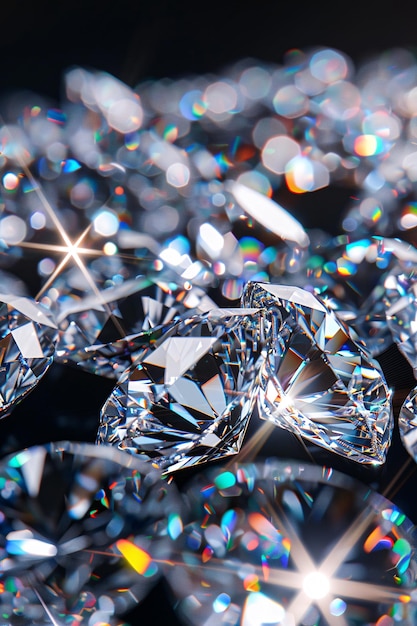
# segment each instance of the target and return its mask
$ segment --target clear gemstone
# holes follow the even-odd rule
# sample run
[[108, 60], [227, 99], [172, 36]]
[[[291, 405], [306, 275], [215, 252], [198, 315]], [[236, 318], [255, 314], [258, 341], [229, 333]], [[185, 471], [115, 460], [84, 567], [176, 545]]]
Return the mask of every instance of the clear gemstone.
[[90, 444], [60, 442], [25, 449], [3, 459], [0, 464], [0, 532], [3, 539], [0, 557], [0, 569], [3, 589], [0, 595], [0, 610], [3, 620], [23, 620], [19, 624], [46, 623], [75, 623], [86, 624], [107, 623], [128, 610], [145, 597], [160, 575], [160, 559], [169, 556], [171, 539], [168, 524], [181, 526], [179, 499], [174, 485], [168, 485], [154, 468], [116, 450]]
[[261, 367], [258, 406], [260, 417], [294, 433], [320, 446], [361, 463], [380, 464], [384, 462], [391, 439], [392, 425], [391, 393], [386, 384], [383, 373], [378, 363], [370, 357], [361, 344], [355, 341], [355, 334], [329, 309], [317, 297], [301, 288], [263, 283], [249, 283], [242, 298], [243, 306], [258, 306], [266, 310], [270, 320], [271, 330], [268, 354]]
[[10, 413], [16, 403], [20, 402], [39, 382], [51, 364], [53, 359], [58, 332], [57, 327], [50, 313], [46, 308], [27, 297], [13, 296], [0, 293], [0, 417], [4, 417]]
[[302, 287], [317, 295], [347, 323], [354, 329], [373, 356], [379, 355], [392, 344], [392, 337], [387, 324], [385, 314], [386, 307], [384, 282], [387, 276], [405, 272], [416, 264], [417, 258], [417, 249], [403, 241], [389, 238], [373, 237], [357, 239], [342, 237], [331, 238], [320, 231], [311, 237], [310, 253], [304, 264], [295, 272], [291, 266], [281, 275], [277, 276], [274, 282]]
[[121, 378], [102, 409], [97, 443], [111, 445], [153, 461], [167, 472], [236, 454], [240, 449], [256, 397], [256, 377], [263, 347], [260, 311], [243, 309], [214, 309], [206, 314], [194, 316], [173, 326], [162, 339], [145, 348], [135, 364]]
[[408, 361], [416, 373], [417, 369], [417, 281], [415, 271], [415, 272], [391, 274], [387, 277], [384, 284], [385, 290], [386, 316], [387, 322], [393, 338], [399, 350]]
[[187, 624], [197, 625], [238, 624], [242, 626], [269, 624], [320, 626], [339, 624], [346, 626], [363, 626], [399, 623], [409, 626], [416, 624], [417, 610], [414, 600], [417, 588], [414, 525], [393, 503], [356, 480], [331, 469], [313, 465], [268, 459], [262, 464], [232, 464], [225, 468], [212, 468], [195, 476], [184, 489], [184, 499], [189, 511], [183, 533], [178, 537], [174, 558], [164, 566], [168, 582], [173, 592], [177, 611]]
[[61, 362], [74, 364], [83, 369], [99, 375], [117, 379], [134, 361], [137, 353], [148, 343], [155, 340], [154, 332], [177, 320], [190, 314], [207, 310], [214, 305], [202, 289], [183, 282], [165, 281], [141, 276], [104, 289], [98, 289], [91, 294], [91, 288], [81, 292], [81, 297], [65, 298], [60, 305], [57, 317], [60, 333], [56, 359]]
[[411, 457], [417, 462], [417, 386], [410, 391], [410, 392], [404, 401], [401, 407], [398, 419], [398, 423], [401, 440], [405, 448]]

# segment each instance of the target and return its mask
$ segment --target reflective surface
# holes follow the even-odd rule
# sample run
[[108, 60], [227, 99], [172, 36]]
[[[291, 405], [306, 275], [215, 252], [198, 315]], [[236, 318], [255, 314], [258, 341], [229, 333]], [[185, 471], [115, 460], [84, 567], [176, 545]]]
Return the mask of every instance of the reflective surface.
[[269, 336], [268, 353], [260, 372], [260, 389], [258, 395], [258, 408], [260, 417], [271, 421], [280, 427], [288, 429], [327, 449], [362, 463], [383, 463], [390, 443], [393, 424], [390, 391], [378, 362], [373, 361], [354, 333], [346, 326], [314, 295], [297, 287], [257, 283], [248, 283], [242, 299], [244, 305], [261, 307], [269, 313]]
[[113, 444], [119, 449], [151, 461], [165, 471], [172, 471], [239, 453], [256, 400], [257, 392], [256, 380], [264, 344], [259, 312], [254, 309], [213, 309], [205, 315], [192, 317], [171, 327], [161, 341], [155, 341], [149, 348], [145, 348], [134, 364], [121, 378], [102, 409], [97, 444]]
[[271, 459], [264, 464], [233, 464], [201, 473], [186, 487], [185, 495], [192, 517], [178, 540], [176, 554], [166, 568], [176, 607], [184, 624], [237, 624], [245, 626], [268, 623], [305, 626], [330, 624], [356, 625], [404, 623], [411, 626], [416, 620], [416, 607], [413, 602], [416, 586], [415, 538], [413, 525], [399, 509], [388, 500], [349, 477], [328, 468]]
[[58, 330], [54, 320], [47, 309], [28, 298], [7, 294], [0, 294], [0, 417], [4, 417], [10, 413], [15, 405], [23, 399], [39, 382], [46, 372], [52, 362], [58, 335]]
[[160, 576], [160, 560], [168, 556], [171, 542], [168, 515], [175, 516], [180, 524], [180, 506], [176, 490], [162, 481], [159, 473], [110, 448], [99, 448], [91, 444], [60, 442], [44, 446], [34, 446], [4, 458], [0, 465], [0, 531], [3, 538], [0, 565], [2, 584], [0, 599], [2, 618], [14, 624], [77, 623], [86, 624], [107, 623], [143, 599]]

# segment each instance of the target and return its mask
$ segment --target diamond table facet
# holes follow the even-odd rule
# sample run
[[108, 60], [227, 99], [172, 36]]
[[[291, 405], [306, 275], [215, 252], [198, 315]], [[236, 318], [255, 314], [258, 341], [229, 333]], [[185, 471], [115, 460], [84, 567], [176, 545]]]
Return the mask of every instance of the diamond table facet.
[[384, 462], [390, 442], [393, 423], [392, 418], [391, 394], [379, 364], [371, 358], [354, 333], [329, 309], [317, 297], [301, 288], [263, 283], [248, 283], [242, 298], [242, 306], [257, 306], [268, 311], [270, 331], [270, 338], [267, 357], [261, 366], [258, 404], [259, 416], [326, 449], [361, 463], [380, 464]]
[[244, 309], [214, 309], [203, 315], [197, 315], [176, 324], [158, 341], [146, 348], [131, 369], [122, 376], [103, 408], [97, 440], [97, 444], [109, 444], [152, 461], [167, 472], [236, 454], [240, 449], [256, 399], [256, 378], [264, 344], [260, 311]]

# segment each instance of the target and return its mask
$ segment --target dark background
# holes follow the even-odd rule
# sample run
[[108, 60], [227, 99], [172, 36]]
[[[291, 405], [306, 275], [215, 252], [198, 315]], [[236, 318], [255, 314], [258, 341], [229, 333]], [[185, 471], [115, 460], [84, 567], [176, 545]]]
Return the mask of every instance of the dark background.
[[416, 10], [412, 4], [385, 0], [377, 3], [353, 1], [349, 2], [310, 2], [302, 0], [243, 2], [216, 2], [181, 0], [157, 0], [146, 2], [139, 0], [96, 1], [74, 0], [68, 2], [20, 0], [1, 3], [0, 78], [2, 88], [28, 88], [53, 97], [59, 97], [62, 73], [66, 68], [77, 65], [108, 71], [132, 86], [145, 79], [167, 76], [175, 77], [190, 73], [213, 72], [245, 56], [279, 64], [289, 49], [316, 46], [327, 46], [341, 49], [356, 62], [392, 47], [416, 48], [415, 22]]
[[[0, 94], [27, 89], [60, 102], [63, 72], [74, 65], [107, 71], [133, 87], [144, 80], [220, 71], [237, 60], [247, 57], [273, 63], [281, 63], [287, 50], [315, 46], [334, 47], [348, 54], [355, 64], [395, 47], [404, 47], [412, 51], [417, 50], [416, 11], [413, 5], [395, 2], [335, 2], [331, 5], [309, 1], [240, 2], [142, 1], [91, 2], [78, 0], [68, 2], [25, 1], [3, 3], [1, 8], [0, 65]], [[35, 391], [0, 424], [0, 453], [6, 453], [28, 445], [63, 439], [94, 441], [99, 410], [113, 387], [109, 381], [55, 363]], [[388, 495], [417, 523], [417, 508], [414, 487], [416, 483], [415, 466], [403, 449], [396, 431], [387, 464], [381, 469], [364, 468], [338, 458], [332, 459], [334, 467], [351, 474]], [[165, 623], [173, 626], [177, 623], [161, 583], [136, 610], [126, 617], [126, 621], [143, 626]], [[389, 382], [396, 390], [395, 403], [396, 416], [402, 399], [415, 383], [409, 368], [394, 346], [380, 359]], [[309, 456], [304, 447], [293, 437], [283, 431], [277, 432], [262, 451], [263, 455], [285, 455], [308, 461]], [[322, 206], [323, 213], [305, 214], [305, 226], [311, 226], [330, 207]], [[318, 450], [309, 450], [316, 462], [329, 462], [328, 458]]]

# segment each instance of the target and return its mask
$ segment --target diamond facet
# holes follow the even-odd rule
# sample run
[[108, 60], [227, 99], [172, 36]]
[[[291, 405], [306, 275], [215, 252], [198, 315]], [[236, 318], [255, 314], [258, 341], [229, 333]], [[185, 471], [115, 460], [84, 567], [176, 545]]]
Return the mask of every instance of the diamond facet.
[[159, 559], [168, 557], [171, 541], [168, 528], [169, 516], [180, 519], [180, 509], [175, 486], [167, 484], [155, 469], [114, 449], [90, 444], [60, 442], [25, 449], [3, 459], [0, 464], [0, 510], [0, 531], [3, 541], [0, 563], [1, 580], [7, 593], [0, 593], [0, 609], [3, 619], [14, 620], [16, 615], [22, 616], [22, 623], [43, 623], [49, 615], [49, 623], [68, 623], [74, 621], [83, 624], [104, 623], [130, 609], [147, 594], [160, 575]]
[[410, 392], [402, 404], [398, 418], [398, 424], [401, 440], [405, 448], [411, 457], [417, 462], [417, 386], [410, 391]]
[[254, 385], [263, 346], [261, 315], [258, 310], [238, 309], [214, 309], [206, 314], [194, 316], [173, 326], [160, 341], [144, 349], [137, 361], [121, 378], [102, 409], [97, 443], [111, 444], [156, 463], [165, 470], [171, 471], [237, 453], [241, 446], [256, 397]]
[[57, 349], [57, 361], [76, 364], [78, 367], [99, 375], [117, 379], [134, 360], [136, 354], [146, 343], [154, 340], [153, 332], [185, 316], [207, 310], [214, 305], [202, 289], [188, 285], [188, 289], [181, 284], [141, 276], [93, 293], [87, 291], [72, 299], [67, 294], [60, 305], [57, 317], [60, 331], [60, 337]]
[[258, 306], [267, 309], [271, 328], [268, 354], [261, 367], [258, 406], [260, 417], [267, 420], [329, 450], [361, 463], [383, 464], [391, 440], [392, 422], [391, 395], [379, 364], [371, 358], [362, 345], [355, 341], [356, 336], [325, 304], [312, 294], [300, 288], [262, 283], [249, 283], [242, 298], [243, 306]]
[[238, 624], [242, 626], [269, 624], [322, 626], [341, 623], [346, 626], [367, 626], [371, 624], [394, 624], [390, 616], [395, 615], [395, 622], [411, 626], [417, 622], [417, 607], [414, 599], [417, 588], [414, 525], [394, 504], [351, 477], [325, 467], [269, 459], [263, 464], [232, 464], [225, 468], [211, 468], [195, 476], [184, 490], [185, 502], [189, 510], [183, 532], [176, 542], [175, 556], [164, 568], [175, 599], [175, 607], [187, 624], [197, 625]]
[[53, 359], [58, 333], [57, 327], [49, 311], [41, 305], [26, 297], [20, 297], [0, 294], [0, 417], [4, 417], [10, 413], [16, 403], [21, 401], [39, 382], [51, 364]]
[[417, 370], [417, 280], [415, 270], [407, 273], [390, 274], [385, 281], [386, 320], [394, 340], [399, 350], [408, 361], [416, 374]]

